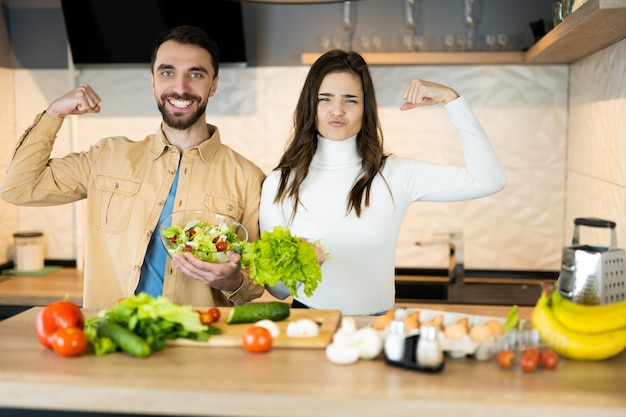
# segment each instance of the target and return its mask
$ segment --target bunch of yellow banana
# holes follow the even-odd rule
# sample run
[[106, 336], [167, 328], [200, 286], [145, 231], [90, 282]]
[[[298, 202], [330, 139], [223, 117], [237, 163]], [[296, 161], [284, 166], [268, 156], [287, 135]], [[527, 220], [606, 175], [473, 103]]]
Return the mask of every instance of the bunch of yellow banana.
[[531, 321], [533, 326], [540, 334], [542, 341], [564, 357], [575, 360], [585, 360], [594, 361], [607, 359], [621, 353], [626, 347], [626, 301], [603, 305], [584, 305], [575, 303], [562, 297], [556, 289], [548, 293], [543, 292], [532, 312]]

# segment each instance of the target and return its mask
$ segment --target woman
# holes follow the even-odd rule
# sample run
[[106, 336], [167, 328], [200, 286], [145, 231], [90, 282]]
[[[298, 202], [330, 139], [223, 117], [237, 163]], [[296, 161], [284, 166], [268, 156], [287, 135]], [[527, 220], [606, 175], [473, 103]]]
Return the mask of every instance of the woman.
[[[467, 167], [439, 165], [385, 154], [374, 89], [367, 65], [359, 53], [334, 50], [323, 54], [312, 66], [305, 81], [294, 115], [293, 135], [277, 167], [268, 176], [263, 185], [260, 210], [260, 230], [272, 230], [277, 224], [289, 228], [293, 234], [315, 241], [319, 240], [333, 257], [322, 264], [322, 281], [312, 296], [306, 297], [301, 287], [294, 297], [294, 306], [322, 309], [340, 309], [346, 315], [380, 314], [395, 306], [395, 260], [396, 244], [403, 218], [409, 205], [416, 201], [459, 201], [491, 195], [505, 187], [507, 179], [495, 153], [469, 106], [456, 91], [446, 86], [416, 79], [410, 81], [402, 96], [406, 102], [399, 108], [403, 111], [426, 105], [444, 104], [454, 125], [457, 129], [466, 160]], [[283, 299], [290, 294], [283, 284], [268, 289], [276, 297]]]

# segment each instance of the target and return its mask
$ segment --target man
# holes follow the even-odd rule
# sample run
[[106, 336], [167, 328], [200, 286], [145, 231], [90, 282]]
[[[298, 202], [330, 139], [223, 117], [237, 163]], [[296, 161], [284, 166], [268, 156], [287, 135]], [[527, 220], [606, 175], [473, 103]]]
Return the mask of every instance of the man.
[[12, 204], [34, 206], [57, 205], [87, 198], [87, 224], [85, 244], [84, 307], [109, 308], [120, 298], [144, 291], [154, 296], [162, 294], [177, 303], [201, 306], [242, 304], [260, 296], [265, 289], [255, 284], [241, 268], [239, 255], [228, 251], [229, 262], [220, 264], [202, 262], [188, 253], [169, 259], [159, 241], [157, 226], [160, 219], [173, 211], [186, 210], [208, 210], [235, 217], [247, 228], [251, 241], [259, 237], [258, 212], [261, 185], [265, 176], [261, 169], [222, 143], [218, 128], [205, 122], [205, 111], [208, 100], [217, 91], [219, 62], [217, 45], [203, 30], [192, 26], [179, 26], [158, 37], [152, 53], [152, 86], [163, 120], [157, 133], [137, 142], [121, 137], [104, 138], [85, 152], [70, 154], [62, 158], [50, 158], [53, 143], [65, 116], [99, 112], [101, 99], [89, 85], [83, 84], [52, 103], [44, 113], [38, 116], [19, 141], [0, 188], [1, 197]]

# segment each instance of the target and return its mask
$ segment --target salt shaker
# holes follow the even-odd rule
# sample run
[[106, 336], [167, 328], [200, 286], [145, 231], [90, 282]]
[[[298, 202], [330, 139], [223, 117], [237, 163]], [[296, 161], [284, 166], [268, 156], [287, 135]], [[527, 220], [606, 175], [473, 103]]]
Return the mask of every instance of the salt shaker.
[[388, 360], [393, 361], [402, 361], [404, 357], [405, 343], [404, 326], [404, 322], [398, 318], [394, 318], [390, 323], [388, 329], [388, 333], [385, 338], [384, 345], [384, 353]]
[[421, 328], [416, 350], [416, 361], [421, 367], [438, 368], [443, 362], [443, 352], [437, 338], [437, 329], [433, 326], [425, 326]]

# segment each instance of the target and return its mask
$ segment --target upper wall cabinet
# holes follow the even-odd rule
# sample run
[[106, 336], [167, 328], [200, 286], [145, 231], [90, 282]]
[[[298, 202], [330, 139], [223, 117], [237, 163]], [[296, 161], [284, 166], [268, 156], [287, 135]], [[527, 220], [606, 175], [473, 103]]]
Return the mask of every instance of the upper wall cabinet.
[[[524, 52], [509, 51], [503, 52], [488, 51], [484, 52], [374, 52], [361, 54], [370, 65], [451, 65], [460, 64], [467, 65], [490, 64], [570, 64], [623, 39], [626, 38], [626, 0], [588, 0], [561, 23], [550, 31], [528, 50]], [[319, 57], [320, 53], [304, 53], [301, 58], [302, 64], [310, 65]]]

